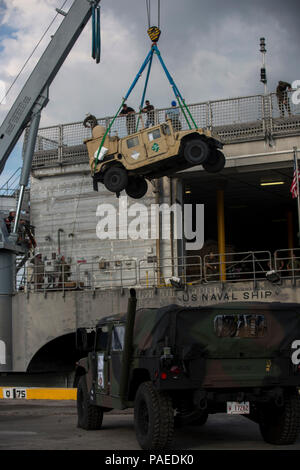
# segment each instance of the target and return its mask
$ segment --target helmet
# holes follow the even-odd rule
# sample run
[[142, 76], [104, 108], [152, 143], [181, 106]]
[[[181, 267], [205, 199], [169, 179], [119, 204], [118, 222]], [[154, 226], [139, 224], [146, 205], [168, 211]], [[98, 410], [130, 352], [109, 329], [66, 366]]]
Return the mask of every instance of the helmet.
[[177, 106], [177, 105], [176, 101], [172, 101], [171, 104], [173, 106]]

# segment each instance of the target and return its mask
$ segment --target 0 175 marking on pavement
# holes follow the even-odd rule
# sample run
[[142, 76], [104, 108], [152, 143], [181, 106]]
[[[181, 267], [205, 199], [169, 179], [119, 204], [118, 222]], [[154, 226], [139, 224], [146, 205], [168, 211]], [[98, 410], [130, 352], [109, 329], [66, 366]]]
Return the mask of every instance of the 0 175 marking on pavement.
[[26, 399], [27, 397], [27, 392], [26, 388], [3, 388], [3, 398], [6, 399]]

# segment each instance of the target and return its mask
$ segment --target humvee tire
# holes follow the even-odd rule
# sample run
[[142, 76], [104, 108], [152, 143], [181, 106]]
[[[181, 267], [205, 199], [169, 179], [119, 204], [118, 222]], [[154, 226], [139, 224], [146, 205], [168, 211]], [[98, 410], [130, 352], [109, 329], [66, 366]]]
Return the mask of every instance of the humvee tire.
[[165, 393], [156, 391], [151, 382], [144, 382], [139, 387], [135, 398], [134, 413], [134, 422], [137, 439], [143, 450], [161, 450], [170, 447], [172, 441], [174, 429], [174, 414], [171, 397]]
[[282, 407], [270, 406], [266, 405], [261, 411], [259, 421], [260, 430], [263, 438], [268, 444], [283, 445], [295, 444], [300, 431], [300, 395], [296, 392], [293, 394], [289, 394], [284, 397], [284, 402]]
[[127, 195], [131, 197], [131, 198], [138, 199], [142, 198], [147, 192], [148, 188], [148, 184], [146, 180], [143, 177], [139, 176], [129, 176], [128, 181], [128, 183], [125, 189]]
[[198, 139], [193, 139], [186, 142], [184, 149], [184, 156], [186, 160], [194, 165], [197, 164], [203, 164], [207, 159], [210, 153], [210, 150], [208, 145], [204, 140]]
[[209, 173], [215, 173], [219, 172], [224, 168], [225, 164], [225, 157], [223, 153], [218, 150], [217, 150], [211, 154], [207, 161], [204, 162], [202, 166]]
[[77, 391], [77, 404], [78, 424], [77, 426], [86, 430], [96, 430], [101, 428], [103, 419], [103, 411], [101, 407], [95, 406], [90, 403], [87, 386], [86, 380], [86, 376], [81, 376], [78, 384]]
[[107, 169], [104, 175], [104, 184], [107, 189], [112, 192], [118, 193], [124, 190], [128, 183], [128, 176], [127, 171], [123, 168], [115, 165]]

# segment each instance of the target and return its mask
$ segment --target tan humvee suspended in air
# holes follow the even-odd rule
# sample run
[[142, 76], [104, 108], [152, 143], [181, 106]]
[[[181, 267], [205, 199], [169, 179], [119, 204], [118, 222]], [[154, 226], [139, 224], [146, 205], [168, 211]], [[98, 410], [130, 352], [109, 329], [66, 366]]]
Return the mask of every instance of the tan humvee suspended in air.
[[176, 124], [169, 119], [165, 122], [148, 128], [144, 128], [139, 131], [124, 138], [114, 137], [107, 135], [99, 151], [106, 129], [102, 126], [96, 125], [92, 130], [92, 138], [85, 141], [89, 155], [89, 159], [95, 191], [98, 187], [98, 182], [103, 183], [107, 189], [118, 194], [123, 190], [132, 198], [141, 198], [147, 193], [147, 184], [146, 179], [150, 180], [156, 178], [170, 175], [196, 165], [202, 165], [206, 171], [215, 173], [221, 171], [225, 164], [225, 157], [220, 150], [223, 146], [218, 137], [210, 131], [200, 128], [189, 130], [178, 130]]

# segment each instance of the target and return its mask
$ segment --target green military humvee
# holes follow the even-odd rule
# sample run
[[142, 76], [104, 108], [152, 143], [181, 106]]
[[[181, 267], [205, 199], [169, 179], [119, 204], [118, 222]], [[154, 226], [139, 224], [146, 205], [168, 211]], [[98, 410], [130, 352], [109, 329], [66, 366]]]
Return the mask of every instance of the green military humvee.
[[[135, 311], [136, 304], [135, 291], [131, 290], [127, 317], [116, 315], [102, 319], [97, 325], [93, 344], [87, 357], [79, 361], [76, 368], [78, 426], [87, 429], [100, 429], [104, 412], [114, 409], [134, 408], [134, 420], [137, 439], [143, 449], [161, 450], [171, 446], [174, 427], [189, 424], [204, 425], [210, 413], [243, 414], [258, 423], [264, 440], [271, 444], [294, 444], [300, 431], [300, 400], [298, 390], [300, 383], [300, 306], [295, 304], [261, 303], [234, 303], [204, 307], [189, 308], [171, 304], [163, 308], [141, 309]], [[78, 332], [78, 340], [88, 349], [87, 341], [82, 341], [84, 329]]]
[[[97, 125], [92, 129], [92, 138], [85, 140], [89, 155], [89, 160], [93, 178], [94, 189], [97, 190], [99, 182], [103, 183], [108, 190], [117, 194], [124, 190], [130, 197], [138, 199], [146, 194], [148, 186], [146, 179], [150, 180], [164, 176], [169, 176], [177, 172], [196, 165], [202, 165], [205, 170], [212, 173], [220, 172], [225, 166], [225, 156], [220, 150], [223, 146], [218, 137], [209, 130], [199, 129], [178, 131], [170, 119], [163, 123], [149, 128], [145, 128], [124, 138], [112, 137], [108, 135], [104, 138], [106, 131], [104, 127]], [[99, 152], [102, 141], [103, 145]]]

